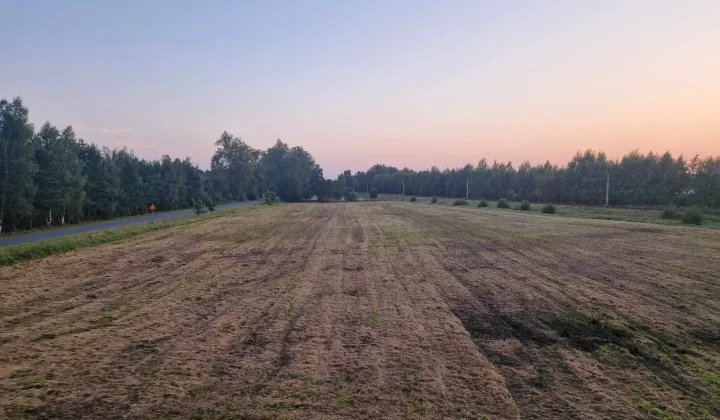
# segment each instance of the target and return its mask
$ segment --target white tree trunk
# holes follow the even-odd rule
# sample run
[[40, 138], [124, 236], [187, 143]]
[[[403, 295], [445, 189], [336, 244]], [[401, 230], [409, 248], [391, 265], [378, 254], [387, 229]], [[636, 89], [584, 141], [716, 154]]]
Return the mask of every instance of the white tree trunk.
[[64, 225], [65, 219], [65, 209], [63, 209], [61, 213], [60, 220], [60, 225]]
[[50, 226], [52, 222], [52, 210], [48, 210], [48, 213], [46, 218], [46, 222], [47, 226]]

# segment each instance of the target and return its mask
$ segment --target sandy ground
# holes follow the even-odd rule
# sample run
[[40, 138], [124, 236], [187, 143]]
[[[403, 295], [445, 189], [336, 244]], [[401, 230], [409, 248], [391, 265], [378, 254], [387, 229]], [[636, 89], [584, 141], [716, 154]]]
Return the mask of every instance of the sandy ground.
[[155, 419], [160, 418], [480, 418], [499, 419], [720, 418], [720, 230], [572, 219], [553, 216], [403, 203], [335, 203], [281, 205], [0, 269], [0, 417], [17, 418]]

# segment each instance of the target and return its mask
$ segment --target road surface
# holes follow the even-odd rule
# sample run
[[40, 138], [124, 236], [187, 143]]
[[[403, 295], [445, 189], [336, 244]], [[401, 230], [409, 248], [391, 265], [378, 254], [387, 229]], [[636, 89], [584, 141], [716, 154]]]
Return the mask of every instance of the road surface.
[[[152, 221], [152, 216], [149, 214], [145, 216], [130, 217], [130, 218], [78, 225], [54, 230], [42, 231], [20, 235], [4, 237], [0, 236], [0, 247], [12, 246], [85, 233], [100, 231], [114, 228], [123, 227], [145, 223]], [[193, 209], [185, 209], [174, 211], [155, 213], [155, 221], [165, 220], [194, 214]], [[233, 203], [215, 206], [217, 210], [239, 207], [258, 203], [258, 201], [249, 201], [245, 202]]]

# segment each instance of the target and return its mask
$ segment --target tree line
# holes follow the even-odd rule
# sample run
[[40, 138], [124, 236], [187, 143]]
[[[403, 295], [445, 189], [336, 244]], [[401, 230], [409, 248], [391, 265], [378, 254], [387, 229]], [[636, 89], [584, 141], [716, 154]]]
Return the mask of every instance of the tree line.
[[413, 195], [521, 200], [540, 202], [588, 204], [604, 204], [608, 177], [610, 181], [609, 202], [614, 205], [696, 205], [704, 207], [720, 207], [720, 157], [674, 158], [670, 153], [658, 154], [633, 151], [616, 160], [609, 159], [604, 153], [591, 150], [576, 154], [564, 167], [547, 163], [533, 166], [527, 161], [516, 167], [509, 163], [480, 160], [477, 165], [441, 170], [436, 167], [420, 171], [377, 164], [366, 171], [352, 172], [348, 169], [334, 180], [324, 178], [322, 170], [311, 155], [301, 147], [291, 147], [279, 140], [267, 150], [258, 150], [225, 131], [216, 142], [209, 170], [202, 170], [188, 158], [182, 160], [165, 155], [159, 160], [143, 160], [125, 148], [111, 150], [78, 138], [71, 127], [60, 129], [47, 122], [38, 131], [28, 120], [29, 112], [20, 99], [0, 100], [0, 232], [126, 216], [145, 214], [153, 203], [159, 211], [188, 208], [201, 203], [259, 199], [266, 191], [274, 191], [283, 201], [303, 201], [317, 196], [318, 201], [355, 199], [355, 191]]
[[338, 177], [339, 182], [346, 184], [357, 191], [368, 192], [372, 189], [379, 193], [429, 196], [464, 197], [491, 199], [528, 200], [534, 202], [543, 202], [598, 205], [605, 203], [607, 182], [609, 177], [609, 204], [614, 205], [696, 205], [704, 207], [720, 207], [720, 156], [703, 158], [696, 156], [689, 160], [682, 157], [675, 158], [668, 152], [661, 155], [653, 153], [643, 154], [635, 150], [616, 160], [611, 160], [602, 152], [588, 150], [576, 154], [566, 166], [553, 165], [549, 162], [533, 166], [527, 161], [515, 168], [511, 162], [494, 162], [490, 165], [484, 158], [474, 166], [470, 164], [460, 168], [440, 170], [435, 166], [428, 170], [418, 171], [377, 164], [366, 171], [358, 171], [353, 175], [349, 169]]
[[38, 130], [29, 122], [29, 111], [20, 98], [0, 101], [0, 232], [145, 214], [153, 203], [159, 211], [188, 208], [200, 203], [259, 199], [266, 190], [274, 190], [284, 201], [299, 201], [311, 198], [325, 182], [322, 171], [309, 153], [300, 147], [291, 147], [279, 140], [274, 146], [265, 151], [255, 149], [225, 131], [215, 143], [217, 149], [212, 157], [210, 170], [201, 170], [189, 157], [182, 160], [165, 155], [159, 160], [143, 160], [125, 148], [111, 150], [78, 138], [72, 127], [60, 129], [47, 122]]

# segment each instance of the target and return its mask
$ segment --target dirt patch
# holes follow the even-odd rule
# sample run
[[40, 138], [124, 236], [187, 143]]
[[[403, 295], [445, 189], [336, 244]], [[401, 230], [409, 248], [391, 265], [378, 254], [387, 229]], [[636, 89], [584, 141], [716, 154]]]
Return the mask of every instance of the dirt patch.
[[4, 292], [0, 297], [0, 411], [8, 418], [412, 418], [486, 418], [493, 419], [717, 418], [720, 314], [720, 232], [700, 228], [662, 227], [610, 221], [584, 221], [539, 215], [399, 203], [338, 203], [325, 205], [283, 205], [142, 236], [130, 240], [0, 269]]

